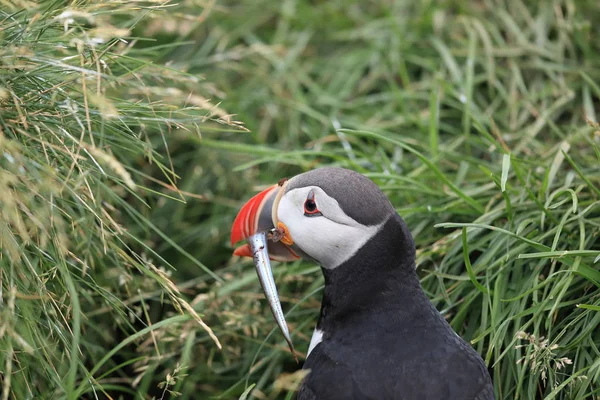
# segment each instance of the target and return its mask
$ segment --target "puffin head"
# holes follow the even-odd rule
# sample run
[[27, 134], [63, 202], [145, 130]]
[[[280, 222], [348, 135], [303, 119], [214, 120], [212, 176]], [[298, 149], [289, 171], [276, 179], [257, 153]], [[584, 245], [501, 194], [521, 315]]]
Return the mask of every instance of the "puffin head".
[[315, 261], [327, 271], [333, 271], [357, 254], [382, 228], [392, 217], [399, 218], [390, 202], [374, 182], [361, 174], [343, 168], [321, 168], [295, 176], [288, 180], [283, 179], [277, 184], [255, 195], [242, 207], [233, 224], [231, 234], [232, 245], [242, 240], [249, 241], [234, 251], [234, 255], [253, 257], [259, 278], [274, 317], [292, 352], [295, 356], [292, 343], [276, 289], [269, 260], [292, 261], [301, 258]]
[[[231, 234], [232, 245], [261, 231], [271, 232], [268, 248], [270, 259], [280, 261], [291, 261], [301, 257], [314, 261], [326, 269], [334, 269], [350, 258], [371, 238], [380, 230], [383, 225], [396, 212], [392, 205], [376, 184], [366, 177], [356, 172], [341, 168], [320, 168], [296, 176], [288, 180], [283, 180], [253, 197], [242, 208], [234, 222]], [[236, 249], [234, 254], [241, 256], [253, 256], [249, 246], [245, 245]]]

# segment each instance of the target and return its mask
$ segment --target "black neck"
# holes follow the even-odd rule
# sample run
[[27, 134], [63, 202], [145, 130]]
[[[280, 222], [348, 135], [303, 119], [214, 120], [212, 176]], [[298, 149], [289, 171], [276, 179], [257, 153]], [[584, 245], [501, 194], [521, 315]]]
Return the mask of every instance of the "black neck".
[[333, 324], [337, 325], [343, 321], [350, 323], [360, 320], [375, 318], [383, 313], [393, 312], [396, 320], [419, 320], [425, 303], [427, 309], [431, 304], [422, 289], [415, 270], [415, 247], [413, 239], [404, 222], [398, 215], [395, 214], [389, 218], [380, 231], [363, 246], [353, 257], [334, 269], [322, 269], [326, 281], [318, 327], [327, 329], [326, 325]]

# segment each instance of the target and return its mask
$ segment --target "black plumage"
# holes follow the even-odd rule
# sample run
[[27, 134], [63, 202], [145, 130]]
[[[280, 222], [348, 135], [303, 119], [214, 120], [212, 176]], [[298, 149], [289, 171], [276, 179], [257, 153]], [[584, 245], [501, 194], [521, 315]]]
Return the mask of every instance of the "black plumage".
[[387, 220], [381, 230], [375, 235], [352, 257], [334, 269], [323, 269], [325, 287], [322, 306], [317, 328], [323, 332], [323, 340], [311, 352], [303, 367], [311, 370], [298, 392], [298, 400], [374, 399], [417, 400], [489, 400], [494, 398], [492, 383], [484, 362], [472, 347], [457, 335], [429, 300], [422, 289], [415, 270], [415, 246], [411, 235], [402, 219], [394, 212]]

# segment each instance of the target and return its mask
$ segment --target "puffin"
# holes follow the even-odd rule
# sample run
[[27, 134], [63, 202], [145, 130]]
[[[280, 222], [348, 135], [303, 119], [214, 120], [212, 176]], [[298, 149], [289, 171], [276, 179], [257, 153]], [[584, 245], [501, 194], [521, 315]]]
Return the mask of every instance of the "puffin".
[[364, 175], [344, 168], [325, 167], [312, 170], [281, 181], [254, 196], [242, 207], [233, 224], [231, 232], [232, 245], [243, 240], [249, 241], [235, 249], [234, 255], [253, 257], [259, 277], [275, 318], [292, 351], [293, 347], [274, 283], [269, 260], [292, 261], [300, 258], [320, 264], [325, 284], [320, 312], [303, 367], [307, 372], [296, 394], [298, 400], [494, 400], [492, 381], [485, 364], [479, 354], [455, 332], [425, 294], [417, 274], [415, 244], [410, 231], [389, 200], [376, 184]]

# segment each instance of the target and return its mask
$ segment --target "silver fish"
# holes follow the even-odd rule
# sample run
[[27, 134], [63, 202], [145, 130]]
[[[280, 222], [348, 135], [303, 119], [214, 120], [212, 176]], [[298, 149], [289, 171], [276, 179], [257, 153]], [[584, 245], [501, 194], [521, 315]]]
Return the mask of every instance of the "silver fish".
[[248, 243], [252, 252], [254, 262], [259, 280], [269, 304], [272, 313], [278, 326], [280, 329], [289, 347], [292, 354], [298, 363], [285, 317], [283, 313], [277, 289], [275, 284], [269, 257], [267, 245], [267, 232], [260, 232], [253, 235], [248, 238]]

